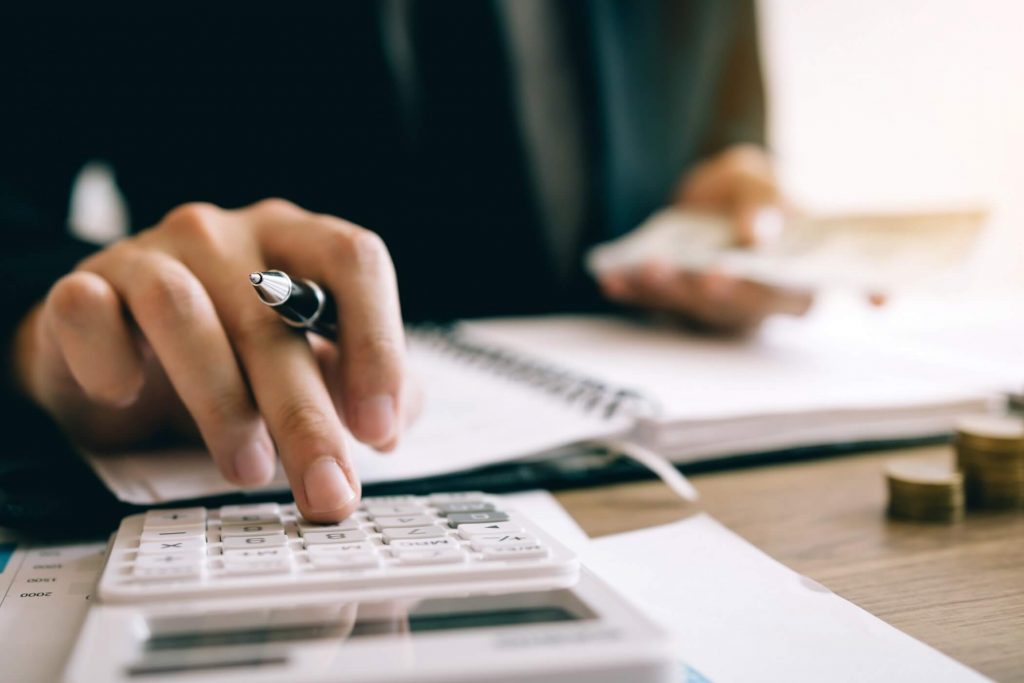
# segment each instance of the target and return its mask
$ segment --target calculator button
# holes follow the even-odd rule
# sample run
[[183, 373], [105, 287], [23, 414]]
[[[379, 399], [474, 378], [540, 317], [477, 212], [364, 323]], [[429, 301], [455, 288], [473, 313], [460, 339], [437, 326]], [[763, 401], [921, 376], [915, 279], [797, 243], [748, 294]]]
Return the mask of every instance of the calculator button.
[[290, 572], [292, 568], [292, 564], [290, 558], [257, 558], [253, 559], [247, 558], [245, 559], [237, 559], [225, 560], [225, 570], [231, 574], [249, 574], [282, 573]]
[[462, 502], [475, 502], [482, 501], [486, 495], [482, 492], [478, 491], [467, 491], [463, 492], [437, 493], [428, 496], [429, 503], [436, 506], [437, 505]]
[[283, 534], [284, 530], [283, 525], [277, 522], [270, 522], [266, 523], [257, 523], [241, 525], [231, 524], [223, 525], [220, 531], [222, 538], [240, 536]]
[[392, 540], [389, 545], [392, 549], [401, 550], [410, 549], [417, 550], [421, 550], [441, 548], [449, 548], [458, 549], [460, 546], [458, 542], [450, 537], [442, 537], [438, 538], [416, 539], [400, 539]]
[[356, 519], [350, 518], [334, 524], [320, 524], [308, 521], [300, 518], [297, 522], [301, 533], [312, 532], [352, 531], [356, 530], [360, 527]]
[[187, 554], [175, 553], [170, 554], [152, 555], [140, 555], [135, 562], [135, 567], [185, 566], [194, 565], [199, 565], [200, 561], [196, 558]]
[[190, 579], [200, 577], [202, 570], [202, 565], [195, 563], [171, 564], [149, 566], [136, 564], [133, 570], [133, 578], [150, 581]]
[[349, 555], [324, 554], [312, 555], [310, 558], [314, 569], [357, 569], [374, 568], [379, 566], [380, 560], [376, 555], [369, 553], [354, 553]]
[[436, 507], [439, 515], [444, 516], [455, 513], [485, 512], [494, 510], [494, 505], [490, 503], [479, 501], [471, 502], [459, 502], [439, 504]]
[[241, 549], [257, 547], [272, 547], [285, 546], [287, 543], [287, 537], [281, 533], [261, 536], [250, 536], [228, 537], [223, 539], [223, 545], [225, 550], [234, 549]]
[[497, 545], [482, 548], [483, 559], [488, 560], [509, 560], [542, 558], [548, 556], [548, 549], [537, 543], [519, 543], [521, 544]]
[[144, 529], [139, 539], [143, 542], [157, 542], [167, 540], [175, 540], [188, 538], [192, 538], [205, 540], [206, 534], [204, 528], [158, 528], [151, 530]]
[[201, 507], [161, 510], [151, 510], [145, 513], [144, 522], [144, 528], [151, 529], [169, 527], [202, 527], [206, 520], [206, 509]]
[[410, 495], [393, 495], [389, 496], [377, 496], [367, 497], [362, 499], [361, 509], [365, 509], [369, 506], [405, 504], [416, 504], [418, 500], [416, 496]]
[[308, 548], [310, 558], [318, 557], [333, 556], [348, 556], [360, 554], [374, 555], [372, 543], [364, 542], [353, 542], [355, 543], [319, 545], [315, 545]]
[[366, 512], [372, 518], [394, 516], [403, 516], [420, 515], [425, 512], [423, 508], [418, 505], [412, 504], [396, 504], [392, 505], [370, 505], [366, 506]]
[[477, 523], [507, 522], [509, 518], [506, 513], [497, 511], [489, 511], [485, 512], [452, 513], [447, 516], [448, 522], [451, 527], [457, 527], [462, 524]]
[[459, 535], [464, 539], [471, 539], [476, 535], [503, 533], [518, 533], [524, 531], [518, 524], [511, 522], [493, 522], [489, 523], [461, 524], [458, 528]]
[[265, 503], [261, 504], [241, 505], [228, 505], [220, 508], [220, 518], [223, 524], [273, 522], [280, 521], [280, 506], [276, 503]]
[[434, 519], [425, 515], [410, 515], [412, 516], [377, 517], [375, 520], [377, 527], [381, 529], [410, 527], [429, 526], [434, 525]]
[[188, 553], [195, 554], [205, 554], [206, 548], [206, 542], [201, 538], [191, 537], [193, 538], [171, 539], [162, 541], [148, 542], [141, 543], [139, 549], [140, 555]]
[[427, 527], [395, 528], [383, 529], [382, 536], [385, 543], [389, 543], [395, 540], [406, 539], [418, 539], [444, 537], [446, 532], [442, 527], [434, 525]]
[[228, 549], [224, 551], [224, 558], [225, 562], [243, 560], [272, 559], [278, 559], [287, 558], [292, 555], [291, 551], [286, 547], [260, 547], [262, 548], [238, 549]]
[[475, 535], [471, 540], [471, 546], [475, 551], [480, 551], [487, 547], [527, 544], [537, 544], [536, 539], [524, 534], [507, 534], [489, 535]]
[[366, 534], [356, 529], [351, 531], [310, 532], [304, 534], [303, 538], [306, 546], [325, 544], [349, 543], [367, 540]]
[[441, 548], [443, 549], [421, 550], [399, 550], [394, 553], [395, 557], [401, 564], [407, 565], [443, 564], [458, 563], [464, 561], [465, 557], [461, 551]]

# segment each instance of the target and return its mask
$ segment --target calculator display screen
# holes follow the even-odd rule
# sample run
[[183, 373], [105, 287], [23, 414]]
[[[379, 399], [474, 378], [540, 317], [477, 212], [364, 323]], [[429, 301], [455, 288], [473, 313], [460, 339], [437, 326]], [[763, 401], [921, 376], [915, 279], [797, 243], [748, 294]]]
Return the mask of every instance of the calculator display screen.
[[301, 606], [280, 612], [277, 619], [267, 619], [265, 613], [249, 620], [244, 612], [225, 615], [197, 615], [189, 619], [176, 618], [171, 622], [158, 620], [150, 623], [150, 639], [144, 644], [147, 651], [168, 651], [319, 639], [345, 640], [370, 636], [405, 636], [418, 633], [572, 622], [595, 618], [595, 614], [570, 590], [556, 590], [512, 595], [471, 596], [456, 598], [428, 599], [397, 609], [387, 603], [372, 603], [355, 606], [333, 618], [304, 620]]

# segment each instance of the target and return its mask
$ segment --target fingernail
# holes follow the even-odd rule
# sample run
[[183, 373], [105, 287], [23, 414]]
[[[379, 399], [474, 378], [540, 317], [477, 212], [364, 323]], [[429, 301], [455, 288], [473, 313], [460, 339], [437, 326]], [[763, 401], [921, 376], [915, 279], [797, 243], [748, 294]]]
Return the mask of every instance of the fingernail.
[[384, 443], [392, 439], [396, 428], [395, 406], [394, 399], [389, 395], [378, 395], [363, 400], [358, 403], [356, 409], [356, 420], [355, 431], [360, 440], [374, 444]]
[[334, 511], [343, 507], [354, 499], [356, 494], [337, 462], [331, 458], [323, 458], [316, 461], [307, 468], [303, 476], [303, 483], [306, 498], [310, 511], [314, 513], [324, 513]]
[[239, 450], [234, 457], [234, 468], [237, 479], [243, 485], [255, 486], [267, 483], [273, 475], [274, 463], [274, 454], [268, 446], [261, 441], [256, 441]]

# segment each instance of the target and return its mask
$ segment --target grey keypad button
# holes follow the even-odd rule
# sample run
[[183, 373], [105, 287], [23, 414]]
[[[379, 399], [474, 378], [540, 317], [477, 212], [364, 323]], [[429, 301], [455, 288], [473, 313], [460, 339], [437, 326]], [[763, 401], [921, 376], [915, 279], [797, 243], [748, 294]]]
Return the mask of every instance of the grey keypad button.
[[325, 544], [336, 544], [357, 542], [366, 540], [366, 534], [357, 530], [352, 530], [348, 531], [332, 531], [308, 532], [302, 536], [306, 546]]
[[283, 546], [287, 544], [287, 537], [282, 534], [274, 534], [262, 536], [251, 536], [229, 537], [223, 539], [223, 545], [225, 550], [234, 549], [242, 549], [258, 547], [272, 547]]
[[498, 511], [454, 513], [447, 515], [448, 524], [452, 527], [457, 527], [462, 524], [475, 524], [501, 522], [506, 522], [510, 519], [506, 513]]
[[256, 536], [276, 534], [284, 534], [284, 528], [282, 524], [277, 522], [269, 522], [267, 523], [235, 524], [226, 524], [222, 526], [220, 531], [222, 538], [238, 536]]
[[457, 502], [440, 504], [436, 506], [439, 515], [444, 516], [455, 513], [485, 512], [494, 510], [494, 505], [486, 502], [478, 501], [476, 502]]
[[434, 524], [433, 518], [425, 515], [413, 515], [409, 516], [379, 517], [374, 520], [379, 529], [409, 527], [430, 526]]
[[407, 516], [424, 514], [425, 510], [421, 506], [413, 504], [394, 504], [392, 505], [370, 505], [366, 506], [366, 512], [371, 518], [397, 516]]
[[446, 536], [445, 531], [442, 527], [434, 525], [435, 526], [422, 527], [383, 529], [382, 536], [385, 543], [390, 543], [395, 540], [406, 539], [413, 539], [436, 538]]

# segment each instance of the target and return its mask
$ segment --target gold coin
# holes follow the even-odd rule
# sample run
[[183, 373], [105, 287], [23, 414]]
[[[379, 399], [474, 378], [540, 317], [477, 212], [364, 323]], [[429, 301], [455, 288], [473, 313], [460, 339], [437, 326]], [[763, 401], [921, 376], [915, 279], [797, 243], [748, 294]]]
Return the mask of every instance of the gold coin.
[[958, 420], [956, 424], [957, 443], [966, 447], [979, 449], [985, 451], [1002, 451], [1024, 452], [1024, 419], [1016, 416], [979, 414], [965, 417]]

